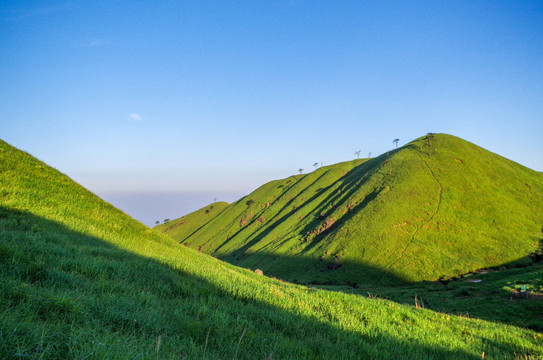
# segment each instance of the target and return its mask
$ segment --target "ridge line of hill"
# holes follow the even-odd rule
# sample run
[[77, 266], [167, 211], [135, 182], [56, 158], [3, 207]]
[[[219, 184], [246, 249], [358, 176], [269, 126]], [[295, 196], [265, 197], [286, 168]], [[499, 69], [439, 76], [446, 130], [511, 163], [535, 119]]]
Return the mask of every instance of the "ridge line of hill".
[[543, 221], [543, 175], [456, 137], [444, 134], [429, 134], [372, 159], [362, 159], [331, 165], [301, 176], [293, 176], [265, 184], [209, 221], [193, 234], [179, 234], [175, 239], [179, 242], [240, 266], [259, 269], [273, 276], [300, 283], [328, 283], [364, 286], [390, 281], [400, 283], [448, 278], [468, 273], [480, 268], [497, 266], [514, 261], [521, 261], [538, 248], [533, 239], [538, 239]]

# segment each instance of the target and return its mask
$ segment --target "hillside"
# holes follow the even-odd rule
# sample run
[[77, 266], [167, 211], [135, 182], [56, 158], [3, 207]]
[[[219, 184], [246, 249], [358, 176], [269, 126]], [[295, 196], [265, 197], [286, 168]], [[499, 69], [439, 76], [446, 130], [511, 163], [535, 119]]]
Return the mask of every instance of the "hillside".
[[[404, 304], [417, 305], [428, 309], [445, 313], [472, 317], [529, 328], [543, 333], [543, 260], [534, 263], [524, 266], [501, 267], [497, 269], [482, 269], [475, 273], [470, 273], [452, 281], [430, 282], [421, 282], [397, 286], [377, 286], [361, 288], [355, 288], [344, 285], [312, 285], [324, 289], [344, 292], [372, 298], [383, 298]], [[524, 288], [525, 292], [518, 292]]]
[[167, 237], [149, 229], [95, 196], [62, 174], [27, 154], [0, 141], [0, 359], [11, 359], [322, 359], [326, 358], [367, 359], [399, 358], [408, 359], [480, 359], [483, 352], [486, 359], [539, 358], [543, 355], [542, 336], [535, 332], [501, 324], [437, 313], [388, 301], [301, 287], [260, 276], [179, 245]]
[[527, 255], [541, 247], [543, 220], [543, 175], [461, 139], [446, 134], [428, 134], [398, 149], [371, 159], [357, 160], [320, 168], [307, 175], [298, 175], [266, 184], [244, 198], [227, 207], [217, 216], [200, 224], [199, 230], [187, 236], [173, 236], [176, 241], [242, 267], [263, 269], [264, 273], [295, 282], [321, 284], [349, 284], [355, 286], [394, 284], [427, 280], [445, 279], [486, 267], [498, 266], [505, 263], [529, 261]]
[[227, 202], [216, 202], [212, 204], [182, 217], [157, 226], [153, 228], [175, 239], [178, 238], [186, 238], [198, 230], [202, 226], [220, 213], [225, 208], [229, 205]]

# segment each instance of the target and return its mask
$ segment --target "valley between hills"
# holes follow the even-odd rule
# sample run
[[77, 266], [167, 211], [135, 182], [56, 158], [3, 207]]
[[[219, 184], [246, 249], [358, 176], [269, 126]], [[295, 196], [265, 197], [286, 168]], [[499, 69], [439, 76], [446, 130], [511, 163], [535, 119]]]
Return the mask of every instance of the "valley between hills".
[[446, 134], [429, 134], [400, 148], [372, 159], [360, 159], [320, 168], [307, 175], [298, 175], [268, 183], [233, 204], [219, 202], [155, 228], [184, 245], [245, 268], [258, 269], [270, 276], [314, 287], [385, 298], [415, 305], [415, 298], [434, 310], [471, 315], [541, 330], [543, 309], [539, 301], [518, 302], [518, 290], [525, 287], [534, 300], [543, 297], [540, 260], [543, 241], [543, 188], [542, 175], [461, 139]]
[[50, 166], [0, 140], [0, 358], [5, 359], [441, 359], [543, 359], [543, 175], [452, 135], [428, 134], [401, 147], [371, 159], [360, 159], [318, 168], [312, 172], [270, 182], [232, 204], [219, 202], [151, 229], [106, 202]]

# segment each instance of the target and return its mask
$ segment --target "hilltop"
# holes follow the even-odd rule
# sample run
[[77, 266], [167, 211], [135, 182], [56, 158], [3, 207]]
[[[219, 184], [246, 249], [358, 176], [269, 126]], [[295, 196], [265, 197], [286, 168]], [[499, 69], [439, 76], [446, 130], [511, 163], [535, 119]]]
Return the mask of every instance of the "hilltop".
[[169, 238], [151, 230], [100, 199], [62, 174], [27, 154], [0, 141], [0, 310], [0, 358], [7, 359], [137, 359], [315, 359], [332, 358], [479, 359], [484, 352], [486, 359], [535, 358], [543, 355], [542, 336], [535, 332], [501, 324], [437, 313], [388, 301], [307, 288], [274, 280], [228, 264], [178, 244]]
[[253, 269], [259, 268], [267, 274], [293, 282], [320, 284], [348, 284], [352, 286], [364, 286], [408, 283], [426, 280], [446, 280], [486, 267], [495, 267], [503, 264], [530, 262], [528, 255], [538, 250], [543, 242], [543, 174], [529, 169], [459, 138], [443, 134], [429, 134], [373, 159], [361, 159], [319, 168], [311, 173], [270, 182], [225, 208], [214, 217], [200, 218], [199, 230], [172, 237], [181, 243], [237, 265]]

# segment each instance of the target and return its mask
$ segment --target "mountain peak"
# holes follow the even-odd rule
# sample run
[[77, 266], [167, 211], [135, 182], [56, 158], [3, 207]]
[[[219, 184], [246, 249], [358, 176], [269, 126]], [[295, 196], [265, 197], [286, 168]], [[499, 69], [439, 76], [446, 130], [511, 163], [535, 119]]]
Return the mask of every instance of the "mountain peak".
[[495, 266], [524, 258], [538, 248], [543, 220], [543, 175], [457, 137], [446, 134], [428, 134], [372, 159], [359, 159], [321, 168], [305, 175], [269, 182], [235, 203], [231, 204], [214, 217], [201, 222], [197, 231], [185, 236], [175, 237], [180, 242], [240, 266], [262, 269], [266, 273], [292, 281], [318, 283], [346, 283], [350, 284], [395, 283], [448, 278], [484, 267]]

